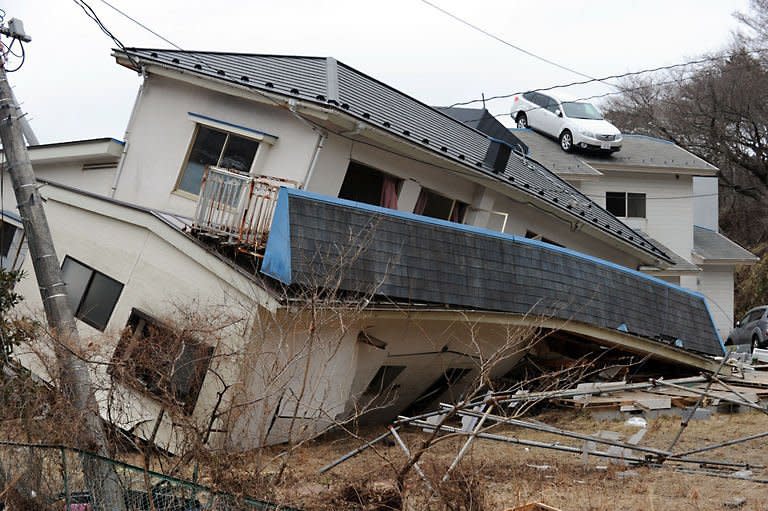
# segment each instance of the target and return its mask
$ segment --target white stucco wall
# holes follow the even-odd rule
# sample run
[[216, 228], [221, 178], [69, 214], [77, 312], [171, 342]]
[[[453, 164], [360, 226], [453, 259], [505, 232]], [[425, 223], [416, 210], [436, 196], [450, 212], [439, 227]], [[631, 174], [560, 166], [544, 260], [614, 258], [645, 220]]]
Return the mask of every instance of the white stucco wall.
[[583, 182], [582, 192], [605, 208], [605, 193], [610, 192], [646, 193], [646, 219], [628, 219], [626, 224], [644, 231], [650, 236], [668, 247], [683, 258], [690, 261], [693, 244], [693, 188], [691, 176], [655, 173], [618, 172], [604, 171], [604, 176], [597, 180]]
[[255, 173], [283, 177], [303, 182], [309, 167], [318, 136], [311, 128], [297, 120], [290, 112], [244, 99], [211, 91], [151, 74], [146, 80], [132, 120], [127, 152], [116, 191], [116, 199], [192, 217], [196, 204], [195, 198], [175, 191], [177, 181], [186, 161], [196, 124], [203, 121], [190, 116], [191, 112], [278, 137], [273, 145], [262, 141]]
[[703, 272], [698, 276], [698, 289], [707, 299], [711, 313], [721, 337], [724, 342], [733, 326], [734, 294], [733, 265], [702, 265]]
[[693, 193], [694, 223], [695, 225], [719, 232], [718, 211], [718, 177], [693, 177]]

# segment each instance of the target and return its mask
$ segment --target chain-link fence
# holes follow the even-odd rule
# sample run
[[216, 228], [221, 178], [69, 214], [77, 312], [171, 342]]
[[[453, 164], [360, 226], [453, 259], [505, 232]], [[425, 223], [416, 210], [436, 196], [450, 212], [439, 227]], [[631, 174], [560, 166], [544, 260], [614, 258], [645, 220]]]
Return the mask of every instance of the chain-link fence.
[[216, 492], [200, 484], [168, 476], [124, 463], [67, 447], [6, 442], [0, 442], [0, 509], [29, 509], [75, 511], [111, 511], [113, 506], [93, 496], [93, 485], [86, 480], [83, 468], [84, 463], [105, 463], [116, 475], [126, 511], [233, 511], [237, 510], [252, 511], [262, 510], [287, 511], [298, 511], [290, 508], [251, 498]]

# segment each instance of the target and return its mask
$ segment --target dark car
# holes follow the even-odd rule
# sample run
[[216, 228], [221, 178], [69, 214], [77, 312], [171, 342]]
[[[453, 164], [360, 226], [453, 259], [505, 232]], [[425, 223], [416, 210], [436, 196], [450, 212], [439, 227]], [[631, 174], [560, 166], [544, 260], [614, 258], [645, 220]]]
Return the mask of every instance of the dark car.
[[768, 306], [761, 306], [752, 309], [746, 313], [742, 319], [736, 322], [735, 327], [729, 334], [725, 345], [751, 345], [751, 349], [758, 348], [765, 348], [768, 340]]

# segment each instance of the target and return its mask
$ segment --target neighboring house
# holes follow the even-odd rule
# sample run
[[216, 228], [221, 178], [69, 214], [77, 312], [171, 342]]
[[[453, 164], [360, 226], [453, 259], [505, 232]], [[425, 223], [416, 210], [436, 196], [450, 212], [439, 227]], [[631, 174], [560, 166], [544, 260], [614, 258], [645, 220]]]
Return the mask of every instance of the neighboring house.
[[[117, 166], [123, 151], [123, 143], [114, 139], [104, 138], [33, 146], [29, 148], [29, 155], [37, 177], [65, 183], [83, 190], [106, 195], [110, 191]], [[2, 203], [0, 210], [0, 263], [4, 269], [17, 269], [22, 263], [26, 250], [21, 222], [17, 211], [14, 193], [9, 178], [4, 184]]]
[[[723, 354], [723, 346], [702, 296], [637, 271], [675, 272], [680, 261], [654, 240], [631, 228], [575, 187], [524, 154], [525, 145], [505, 131], [490, 137], [332, 58], [130, 49], [115, 52], [118, 63], [141, 73], [143, 81], [126, 133], [120, 163], [83, 188], [79, 167], [45, 176], [49, 220], [81, 333], [105, 364], [96, 368], [96, 378], [107, 388], [102, 405], [115, 423], [148, 437], [158, 419], [160, 442], [170, 449], [181, 429], [173, 427], [175, 414], [208, 426], [205, 440], [217, 445], [244, 448], [311, 435], [369, 405], [379, 418], [390, 418], [410, 407], [449, 399], [479, 373], [479, 363], [502, 348], [507, 354], [489, 374], [502, 377], [529, 351], [576, 357], [599, 346], [696, 368], [715, 368], [709, 356]], [[20, 285], [30, 307], [41, 307], [36, 284], [29, 278]], [[172, 336], [174, 317], [197, 320]], [[150, 371], [147, 356], [170, 361]], [[44, 371], [31, 352], [24, 363]], [[529, 345], [531, 335], [556, 338]], [[55, 156], [64, 159], [66, 145]]]
[[511, 129], [511, 133], [527, 146], [527, 155], [558, 175], [634, 229], [647, 235], [677, 263], [673, 267], [662, 268], [642, 265], [637, 268], [673, 283], [702, 293], [708, 300], [720, 334], [725, 339], [733, 326], [734, 271], [738, 265], [753, 264], [758, 258], [719, 233], [717, 168], [671, 142], [646, 136], [625, 134], [622, 151], [609, 155], [563, 152], [556, 141], [529, 129]]

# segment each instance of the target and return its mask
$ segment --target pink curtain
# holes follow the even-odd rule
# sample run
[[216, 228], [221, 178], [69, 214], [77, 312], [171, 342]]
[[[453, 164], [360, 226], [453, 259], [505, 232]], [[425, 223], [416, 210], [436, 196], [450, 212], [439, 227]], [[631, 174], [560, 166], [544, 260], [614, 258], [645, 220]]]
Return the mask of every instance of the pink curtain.
[[398, 180], [389, 176], [384, 176], [381, 193], [380, 206], [397, 210], [397, 199], [398, 201], [397, 190]]
[[416, 204], [414, 208], [414, 214], [422, 215], [426, 207], [428, 197], [424, 190], [422, 189], [417, 200]]

